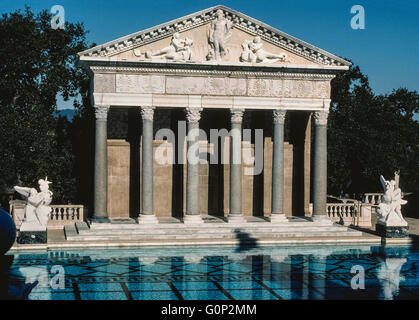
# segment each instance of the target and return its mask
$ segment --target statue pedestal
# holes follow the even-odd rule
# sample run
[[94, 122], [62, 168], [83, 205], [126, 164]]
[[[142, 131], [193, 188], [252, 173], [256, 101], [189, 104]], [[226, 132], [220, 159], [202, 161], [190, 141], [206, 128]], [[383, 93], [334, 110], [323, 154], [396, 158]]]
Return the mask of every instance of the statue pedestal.
[[30, 244], [47, 243], [47, 228], [38, 224], [23, 222], [20, 228], [19, 235], [17, 238], [17, 243], [22, 244]]
[[404, 238], [409, 236], [409, 228], [406, 224], [406, 226], [391, 226], [383, 224], [378, 222], [376, 225], [376, 232], [381, 236], [387, 238]]

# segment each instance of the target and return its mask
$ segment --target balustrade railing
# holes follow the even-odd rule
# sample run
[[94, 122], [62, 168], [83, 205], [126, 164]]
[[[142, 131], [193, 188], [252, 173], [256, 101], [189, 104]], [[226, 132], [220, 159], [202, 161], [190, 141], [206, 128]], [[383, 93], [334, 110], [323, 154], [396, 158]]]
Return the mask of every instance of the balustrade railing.
[[364, 196], [365, 201], [364, 203], [368, 205], [368, 204], [373, 205], [377, 205], [381, 203], [381, 198], [383, 194], [384, 193], [365, 193]]
[[51, 205], [51, 210], [49, 222], [48, 226], [62, 226], [68, 223], [72, 223], [84, 220], [84, 209], [83, 205]]
[[350, 219], [355, 216], [356, 216], [357, 212], [355, 203], [327, 203], [327, 212], [329, 217], [332, 218], [343, 218]]
[[346, 226], [352, 225], [360, 227], [371, 227], [371, 205], [364, 206], [364, 204], [358, 201], [354, 202], [338, 203], [327, 203], [327, 213], [331, 221], [342, 224]]

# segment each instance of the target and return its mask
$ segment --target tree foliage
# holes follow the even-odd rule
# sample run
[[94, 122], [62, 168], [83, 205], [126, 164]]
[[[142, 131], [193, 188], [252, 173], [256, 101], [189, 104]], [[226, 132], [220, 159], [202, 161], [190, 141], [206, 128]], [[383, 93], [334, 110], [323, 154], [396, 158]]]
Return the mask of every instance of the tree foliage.
[[347, 71], [337, 76], [332, 82], [332, 106], [330, 111], [328, 129], [328, 192], [332, 194], [355, 194], [369, 192], [382, 192], [379, 182], [379, 175], [383, 174], [386, 178], [392, 178], [396, 170], [400, 170], [401, 176], [401, 185], [404, 191], [419, 191], [419, 175], [417, 169], [419, 165], [419, 123], [414, 120], [415, 113], [419, 112], [419, 96], [417, 92], [402, 88], [395, 90], [390, 94], [384, 95], [375, 95], [369, 85], [368, 79], [360, 70], [358, 66], [353, 66]]
[[[87, 95], [81, 89], [86, 80], [86, 74], [75, 65], [77, 52], [85, 50], [85, 31], [81, 24], [66, 23], [64, 29], [51, 29], [51, 15], [45, 10], [36, 15], [27, 8], [24, 12], [18, 11], [8, 14], [3, 14], [0, 20], [0, 93], [0, 155], [0, 190], [8, 190], [15, 184], [36, 186], [39, 178], [47, 176], [52, 183], [55, 201], [67, 202], [74, 198], [76, 192], [73, 169], [74, 155], [71, 142], [68, 138], [71, 127], [67, 120], [54, 116], [57, 106], [57, 94], [66, 99]], [[81, 107], [80, 103], [75, 106]]]

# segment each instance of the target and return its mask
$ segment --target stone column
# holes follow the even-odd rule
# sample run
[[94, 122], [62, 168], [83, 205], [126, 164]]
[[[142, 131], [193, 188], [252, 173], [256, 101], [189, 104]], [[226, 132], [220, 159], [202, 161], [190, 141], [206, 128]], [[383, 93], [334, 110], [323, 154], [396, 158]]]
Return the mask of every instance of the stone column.
[[159, 223], [153, 212], [153, 153], [153, 123], [154, 107], [141, 107], [142, 125], [142, 143], [141, 176], [142, 180], [141, 191], [141, 212], [139, 218], [139, 223]]
[[231, 128], [230, 151], [230, 195], [229, 199], [230, 205], [230, 210], [228, 218], [228, 221], [232, 223], [239, 222], [246, 222], [246, 221], [242, 214], [242, 167], [241, 163], [242, 159], [242, 122], [244, 111], [244, 109], [231, 109]]
[[108, 178], [107, 155], [107, 117], [110, 106], [101, 106], [97, 105], [95, 108], [96, 125], [95, 136], [95, 157], [94, 180], [94, 211], [92, 219], [96, 222], [108, 222], [107, 203], [107, 182]]
[[326, 200], [327, 202], [327, 125], [328, 111], [320, 111], [313, 114], [315, 128], [314, 137], [314, 142], [313, 185], [313, 210], [312, 217], [313, 221], [318, 221], [331, 222], [327, 215]]
[[187, 171], [186, 194], [186, 213], [184, 219], [184, 223], [189, 224], [198, 223], [202, 223], [203, 221], [199, 213], [199, 201], [198, 203], [199, 195], [199, 122], [201, 115], [202, 108], [194, 107], [190, 108], [186, 108], [186, 116], [188, 128], [187, 147]]
[[271, 213], [271, 222], [288, 222], [283, 210], [284, 177], [284, 126], [286, 114], [286, 110], [273, 110], [273, 147], [272, 170], [272, 190]]

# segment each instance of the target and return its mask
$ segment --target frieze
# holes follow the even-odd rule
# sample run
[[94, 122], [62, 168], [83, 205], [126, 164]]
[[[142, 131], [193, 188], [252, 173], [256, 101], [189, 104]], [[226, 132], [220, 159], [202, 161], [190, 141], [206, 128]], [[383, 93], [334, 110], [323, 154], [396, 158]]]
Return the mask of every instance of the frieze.
[[166, 93], [171, 94], [191, 94], [214, 95], [246, 95], [246, 85], [247, 87], [246, 79], [213, 77], [172, 77], [168, 76], [166, 79]]
[[116, 92], [135, 93], [164, 93], [165, 87], [165, 83], [164, 76], [152, 75], [147, 75], [125, 74], [116, 74]]
[[284, 79], [285, 80], [274, 79], [257, 79], [248, 79], [248, 95], [251, 96], [282, 97], [289, 98], [300, 97], [323, 98], [329, 98], [330, 94], [330, 83], [327, 81], [294, 80]]
[[212, 95], [229, 96], [272, 97], [297, 98], [324, 98], [328, 99], [330, 96], [330, 80], [292, 79], [245, 78], [227, 77], [196, 76], [152, 75], [124, 74], [116, 74], [116, 93], [140, 93], [151, 94], [149, 93], [162, 94]]

